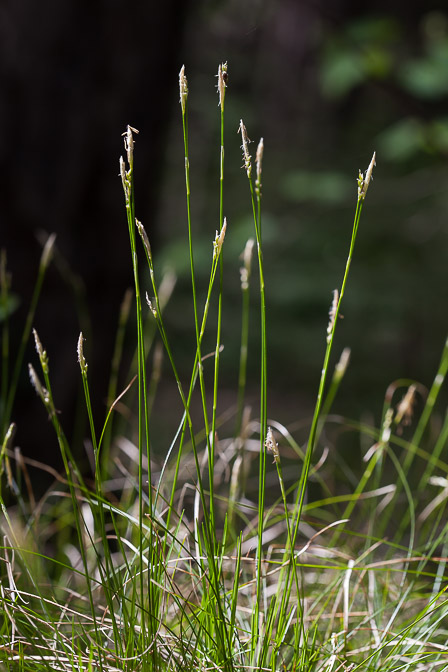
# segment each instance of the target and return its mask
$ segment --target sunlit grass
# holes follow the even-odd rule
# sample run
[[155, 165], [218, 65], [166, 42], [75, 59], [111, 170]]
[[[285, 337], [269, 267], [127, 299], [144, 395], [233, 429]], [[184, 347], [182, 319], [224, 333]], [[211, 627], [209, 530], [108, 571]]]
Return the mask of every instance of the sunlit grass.
[[[335, 672], [339, 670], [446, 670], [448, 643], [446, 588], [448, 465], [443, 458], [448, 438], [448, 416], [438, 421], [438, 398], [448, 370], [448, 340], [429, 391], [417, 381], [397, 380], [387, 389], [382, 416], [377, 425], [332, 415], [333, 400], [341, 393], [350, 353], [336, 344], [337, 325], [358, 235], [362, 235], [361, 215], [376, 157], [358, 180], [351, 237], [339, 291], [334, 290], [327, 332], [322, 334], [323, 365], [316, 362], [317, 399], [305, 442], [269, 414], [269, 350], [266, 338], [268, 311], [262, 230], [262, 139], [253, 165], [246, 128], [240, 121], [243, 164], [254, 228], [243, 254], [239, 376], [236, 387], [237, 409], [227, 416], [218, 412], [226, 237], [232, 234], [226, 216], [224, 129], [227, 64], [220, 64], [218, 74], [220, 145], [217, 149], [219, 216], [211, 235], [208, 286], [198, 288], [194, 259], [195, 233], [191, 215], [188, 85], [183, 67], [179, 79], [186, 187], [186, 253], [190, 260], [192, 304], [195, 331], [190, 372], [179, 372], [163, 311], [174, 287], [173, 277], [157, 277], [149, 238], [138, 216], [138, 194], [134, 193], [135, 128], [124, 133], [126, 158], [119, 159], [134, 276], [133, 301], [128, 293], [120, 313], [110, 381], [108, 407], [102, 426], [95, 426], [91, 403], [96, 381], [91, 381], [81, 333], [77, 353], [89, 426], [92, 473], [82, 473], [65, 436], [53, 396], [48, 355], [35, 330], [36, 361], [29, 366], [30, 378], [54, 428], [64, 465], [62, 474], [14, 450], [14, 401], [20, 372], [54, 238], [50, 237], [42, 258], [38, 280], [12, 372], [7, 320], [2, 324], [1, 513], [0, 658], [4, 670], [261, 670]], [[182, 408], [173, 441], [160, 452], [153, 449], [152, 414], [161, 368], [161, 346], [179, 393]], [[125, 333], [133, 310], [136, 327], [135, 353], [122, 390], [117, 387]], [[259, 412], [252, 413], [245, 401], [247, 356], [259, 361]], [[249, 325], [250, 285], [258, 284], [259, 325]], [[54, 485], [37, 497], [33, 480], [40, 470], [53, 475]], [[249, 329], [260, 329], [260, 352], [248, 352]], [[2, 306], [7, 307], [9, 288], [5, 260], [2, 256]], [[337, 447], [345, 441], [358, 452], [351, 461], [344, 461]], [[204, 334], [213, 335], [214, 352], [204, 351]], [[335, 366], [333, 349], [342, 351]]]

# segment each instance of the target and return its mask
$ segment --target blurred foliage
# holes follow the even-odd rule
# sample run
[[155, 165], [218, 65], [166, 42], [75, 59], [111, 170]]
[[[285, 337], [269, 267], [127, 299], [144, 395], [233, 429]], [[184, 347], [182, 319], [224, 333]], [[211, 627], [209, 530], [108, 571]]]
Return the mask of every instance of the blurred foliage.
[[[229, 223], [224, 251], [227, 300], [224, 310], [224, 375], [233, 386], [238, 358], [239, 312], [239, 255], [252, 231], [247, 183], [242, 172], [236, 128], [239, 115], [244, 117], [251, 137], [257, 139], [257, 132], [265, 137], [263, 220], [268, 308], [271, 386], [277, 390], [271, 401], [285, 411], [291, 390], [297, 398], [313, 401], [318, 380], [332, 290], [340, 285], [346, 259], [355, 204], [357, 171], [366, 169], [374, 148], [377, 152], [377, 169], [367, 198], [337, 340], [336, 351], [350, 345], [353, 355], [339, 408], [353, 416], [367, 406], [380, 410], [384, 392], [391, 379], [406, 375], [430, 384], [446, 334], [448, 231], [448, 118], [446, 111], [448, 88], [448, 20], [446, 12], [431, 11], [431, 6], [416, 20], [407, 19], [404, 4], [394, 15], [371, 13], [332, 25], [320, 15], [309, 19], [311, 27], [299, 61], [288, 70], [285, 36], [288, 24], [277, 19], [278, 42], [263, 41], [263, 27], [259, 24], [259, 54], [254, 59], [254, 86], [247, 88], [247, 67], [242, 74], [237, 54], [225, 52], [230, 65], [226, 117], [227, 126], [225, 208]], [[197, 265], [203, 280], [207, 275], [217, 217], [218, 117], [211, 102], [210, 79], [202, 75], [191, 82], [191, 146], [192, 193], [197, 241]], [[169, 309], [171, 322], [182, 338], [187, 323], [180, 317], [189, 301], [188, 269], [185, 263], [184, 215], [181, 204], [178, 210], [165, 210], [175, 227], [165, 238], [160, 263], [174, 260], [181, 277], [179, 292]], [[180, 135], [173, 136], [169, 160], [170, 171], [169, 194], [182, 189]], [[249, 362], [256, 386], [258, 332], [256, 277], [254, 273], [252, 334], [253, 356]], [[201, 49], [212, 55], [226, 51], [215, 34]], [[266, 65], [258, 81], [256, 63]], [[296, 403], [292, 415], [302, 413]], [[283, 59], [282, 72], [275, 66]]]
[[11, 316], [19, 306], [20, 302], [18, 295], [12, 294], [5, 299], [0, 296], [0, 323], [2, 322]]
[[371, 78], [381, 80], [391, 75], [394, 64], [394, 49], [401, 32], [399, 25], [395, 20], [387, 18], [368, 18], [350, 23], [341, 31], [329, 37], [328, 41], [323, 45], [321, 65], [321, 85], [324, 96], [331, 98], [342, 98], [350, 93], [353, 88], [367, 82]]

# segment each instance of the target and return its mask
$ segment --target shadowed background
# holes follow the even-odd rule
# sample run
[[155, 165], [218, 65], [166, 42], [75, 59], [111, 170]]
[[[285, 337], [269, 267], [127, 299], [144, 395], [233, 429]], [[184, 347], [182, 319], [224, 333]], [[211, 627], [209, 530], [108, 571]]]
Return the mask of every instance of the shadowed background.
[[[352, 360], [336, 410], [357, 418], [366, 408], [378, 413], [389, 381], [404, 376], [431, 383], [446, 334], [447, 276], [448, 15], [442, 2], [318, 2], [292, 1], [126, 3], [114, 0], [84, 4], [69, 0], [39, 3], [11, 0], [0, 7], [1, 247], [6, 248], [16, 308], [10, 317], [13, 356], [35, 281], [40, 254], [39, 231], [56, 232], [58, 253], [46, 280], [34, 323], [49, 354], [56, 401], [69, 436], [78, 428], [77, 443], [83, 440], [76, 409], [80, 389], [75, 341], [83, 328], [97, 422], [102, 420], [119, 306], [132, 277], [122, 190], [118, 174], [118, 156], [124, 151], [120, 135], [128, 122], [140, 130], [135, 146], [136, 212], [148, 231], [159, 272], [171, 265], [179, 279], [167, 311], [167, 321], [185, 378], [195, 355], [187, 249], [182, 138], [177, 77], [184, 62], [189, 83], [190, 152], [193, 217], [199, 285], [205, 290], [213, 240], [218, 223], [219, 115], [215, 76], [219, 62], [228, 61], [229, 83], [226, 96], [225, 212], [229, 226], [224, 249], [226, 297], [224, 308], [221, 410], [235, 401], [240, 320], [239, 255], [253, 230], [248, 189], [236, 131], [243, 116], [254, 150], [260, 136], [264, 136], [263, 215], [268, 311], [270, 414], [284, 422], [307, 422], [318, 384], [332, 289], [340, 286], [350, 239], [358, 169], [365, 170], [375, 149], [378, 166], [366, 203], [335, 350], [337, 357], [344, 346], [352, 347]], [[50, 460], [56, 443], [24, 370], [12, 419], [18, 423], [17, 442], [27, 454]], [[254, 286], [249, 396], [256, 400], [259, 355], [257, 294]], [[178, 419], [177, 403], [162, 385], [158, 430]], [[30, 343], [26, 361], [37, 360]], [[132, 324], [126, 357], [131, 357]]]

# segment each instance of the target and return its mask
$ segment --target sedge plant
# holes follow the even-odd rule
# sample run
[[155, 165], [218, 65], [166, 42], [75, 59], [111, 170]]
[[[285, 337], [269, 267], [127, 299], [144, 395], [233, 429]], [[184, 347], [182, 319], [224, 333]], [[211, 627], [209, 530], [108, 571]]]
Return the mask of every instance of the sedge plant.
[[[270, 255], [262, 234], [262, 176], [264, 140], [259, 140], [253, 168], [248, 133], [242, 119], [238, 125], [254, 231], [244, 250], [241, 272], [241, 323], [235, 409], [221, 413], [219, 401], [227, 272], [226, 236], [232, 236], [232, 222], [226, 220], [225, 103], [230, 74], [226, 62], [218, 67], [217, 219], [210, 240], [208, 283], [199, 286], [195, 250], [199, 234], [192, 210], [188, 116], [189, 89], [184, 67], [179, 73], [180, 119], [186, 191], [185, 253], [188, 257], [194, 332], [190, 344], [192, 364], [186, 373], [178, 359], [166, 307], [175, 283], [160, 277], [147, 232], [138, 218], [139, 194], [133, 189], [137, 131], [129, 125], [124, 133], [125, 157], [119, 159], [134, 285], [126, 295], [119, 315], [106, 412], [101, 425], [93, 418], [94, 373], [88, 366], [83, 334], [78, 337], [77, 352], [89, 430], [88, 444], [92, 457], [92, 473], [84, 473], [68, 442], [52, 391], [49, 358], [37, 333], [33, 333], [41, 374], [30, 364], [30, 380], [53, 426], [65, 469], [62, 474], [17, 450], [14, 433], [21, 420], [13, 413], [17, 384], [54, 238], [49, 239], [11, 376], [8, 325], [3, 328], [2, 356], [1, 507], [0, 661], [4, 670], [122, 671], [251, 670], [330, 672], [345, 671], [440, 670], [446, 668], [448, 599], [446, 595], [448, 552], [448, 466], [443, 453], [448, 441], [448, 414], [435, 435], [430, 420], [439, 412], [440, 394], [448, 369], [447, 345], [419, 417], [415, 417], [415, 396], [426, 396], [423, 384], [405, 379], [390, 384], [378, 425], [331, 414], [350, 361], [347, 347], [332, 370], [340, 306], [347, 290], [364, 204], [375, 164], [375, 153], [366, 172], [358, 175], [354, 220], [341, 287], [333, 292], [314, 413], [305, 443], [269, 413], [267, 319], [265, 255]], [[157, 403], [157, 382], [163, 373], [173, 380], [182, 406], [172, 441], [159, 447], [152, 419]], [[363, 459], [357, 471], [346, 468], [347, 481], [335, 477], [342, 464], [337, 452], [322, 443], [338, 436], [351, 431], [358, 436]], [[258, 412], [253, 418], [246, 398], [247, 360], [259, 363]], [[133, 316], [136, 352], [127, 371], [120, 361]], [[53, 475], [55, 484], [37, 497], [32, 482], [37, 469]], [[259, 310], [260, 350], [251, 346], [249, 310]], [[10, 284], [2, 261], [1, 288], [3, 304], [7, 302]], [[206, 335], [215, 345], [211, 353], [205, 351]], [[308, 497], [310, 482], [321, 495]], [[168, 365], [160, 365], [162, 348]]]

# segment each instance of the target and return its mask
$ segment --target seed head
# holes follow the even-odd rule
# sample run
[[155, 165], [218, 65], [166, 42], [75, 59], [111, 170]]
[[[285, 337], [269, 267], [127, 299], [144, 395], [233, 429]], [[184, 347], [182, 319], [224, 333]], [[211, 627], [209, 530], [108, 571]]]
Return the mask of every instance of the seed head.
[[39, 357], [40, 362], [44, 373], [48, 373], [48, 356], [46, 352], [43, 347], [36, 330], [33, 328], [33, 333], [35, 344], [36, 351]]
[[33, 334], [35, 342], [35, 346], [37, 354], [38, 354], [40, 359], [41, 359], [44, 354], [43, 347], [40, 340], [36, 330], [33, 327]]
[[262, 185], [261, 182], [262, 164], [264, 149], [264, 143], [263, 138], [261, 138], [258, 145], [256, 155], [256, 173], [255, 190], [258, 197], [261, 197], [261, 189]]
[[127, 172], [125, 166], [125, 162], [122, 156], [120, 156], [119, 164], [120, 168], [120, 174], [122, 182], [123, 190], [124, 190], [125, 198], [126, 209], [129, 210], [131, 206], [131, 176], [132, 172], [130, 168]]
[[239, 132], [241, 133], [242, 143], [241, 148], [243, 151], [243, 159], [244, 163], [243, 166], [245, 169], [248, 177], [250, 180], [252, 168], [251, 160], [251, 156], [248, 149], [248, 144], [250, 143], [250, 139], [248, 138], [247, 131], [242, 119], [240, 121]]
[[226, 62], [219, 65], [218, 70], [218, 86], [217, 84], [219, 99], [219, 105], [223, 110], [224, 105], [225, 93], [225, 89], [227, 86], [228, 79], [227, 68], [227, 62]]
[[347, 368], [349, 364], [351, 353], [351, 348], [345, 347], [342, 352], [339, 361], [336, 365], [335, 370], [335, 378], [340, 379], [344, 376]]
[[120, 170], [120, 174], [122, 181], [123, 188], [126, 193], [126, 181], [127, 183], [126, 176], [125, 163], [123, 158], [124, 157], [120, 156], [119, 163]]
[[179, 73], [179, 79], [180, 101], [183, 116], [185, 114], [187, 97], [188, 97], [188, 86], [187, 79], [185, 75], [185, 65], [183, 65]]
[[83, 349], [83, 344], [84, 338], [82, 332], [80, 332], [80, 333], [77, 346], [78, 360], [78, 361], [80, 365], [82, 375], [85, 376], [87, 373], [88, 365], [85, 359]]
[[48, 266], [52, 258], [53, 250], [56, 238], [56, 234], [52, 232], [48, 237], [43, 249], [40, 263], [42, 268], [46, 269]]
[[373, 169], [376, 164], [376, 152], [374, 152], [371, 161], [367, 170], [364, 177], [362, 172], [360, 170], [357, 182], [358, 182], [358, 201], [363, 200], [365, 198], [369, 184], [372, 178]]
[[213, 259], [215, 259], [219, 256], [224, 240], [226, 232], [227, 224], [226, 217], [224, 217], [223, 225], [220, 232], [216, 231], [215, 239], [213, 243]]
[[331, 342], [331, 337], [334, 327], [336, 316], [339, 298], [339, 293], [336, 288], [333, 292], [333, 300], [329, 312], [329, 322], [327, 328], [327, 343]]
[[124, 136], [124, 144], [127, 155], [128, 162], [130, 170], [134, 169], [133, 168], [134, 141], [133, 132], [137, 134], [140, 132], [138, 130], [128, 125], [126, 131], [121, 135]]
[[274, 463], [280, 463], [280, 457], [277, 443], [275, 440], [273, 432], [271, 428], [272, 427], [268, 427], [265, 443], [266, 449], [273, 454], [274, 459]]
[[11, 423], [4, 437], [3, 442], [2, 448], [8, 449], [9, 448], [9, 444], [13, 441], [16, 430], [17, 427], [15, 423]]
[[137, 229], [141, 237], [147, 253], [150, 260], [152, 261], [152, 256], [151, 249], [148, 237], [146, 231], [144, 227], [140, 221], [136, 219], [135, 221]]

